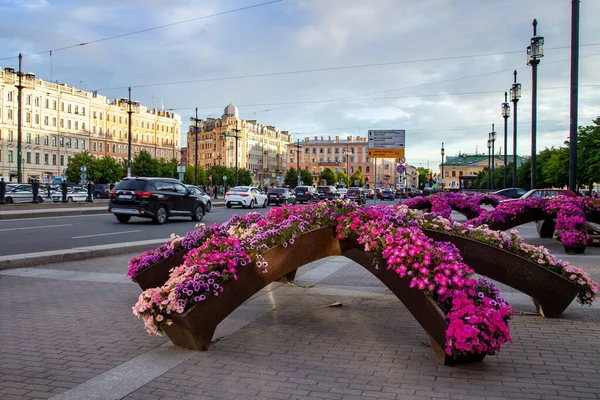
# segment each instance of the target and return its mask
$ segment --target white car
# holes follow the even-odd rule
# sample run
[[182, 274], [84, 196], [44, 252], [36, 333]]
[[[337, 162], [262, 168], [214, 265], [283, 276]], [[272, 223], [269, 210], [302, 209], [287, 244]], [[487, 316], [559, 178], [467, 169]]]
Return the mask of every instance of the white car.
[[[33, 202], [33, 193], [31, 184], [7, 184], [6, 187], [5, 200], [7, 204], [20, 203], [29, 203]], [[43, 191], [40, 189], [38, 196], [38, 201], [39, 203], [43, 202]]]
[[268, 204], [267, 196], [256, 187], [244, 186], [235, 186], [225, 194], [226, 207], [230, 208], [234, 205], [240, 205], [244, 208], [254, 208], [254, 206], [262, 206], [264, 209]]
[[338, 188], [337, 190], [340, 195], [340, 198], [343, 198], [346, 193], [349, 190], [345, 188]]
[[[78, 188], [71, 188], [67, 190], [67, 202], [71, 203], [72, 202], [85, 202], [87, 199], [88, 193], [86, 189]], [[59, 190], [52, 193], [51, 196], [53, 202], [62, 202], [62, 192], [63, 191]]]
[[209, 212], [211, 210], [212, 206], [211, 199], [203, 190], [196, 186], [192, 185], [186, 185], [186, 186], [191, 193], [192, 194], [203, 199], [205, 206], [205, 212]]

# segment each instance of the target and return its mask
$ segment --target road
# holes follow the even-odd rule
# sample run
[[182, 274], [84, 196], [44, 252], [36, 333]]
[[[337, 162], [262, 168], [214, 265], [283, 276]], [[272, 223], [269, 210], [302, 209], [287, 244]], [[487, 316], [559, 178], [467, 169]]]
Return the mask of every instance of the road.
[[[127, 224], [120, 224], [112, 214], [101, 214], [97, 215], [86, 215], [0, 220], [0, 256], [77, 248], [97, 245], [114, 244], [154, 239], [163, 239], [167, 240], [172, 233], [183, 235], [194, 228], [197, 223], [188, 218], [174, 218], [169, 220], [163, 225], [154, 225], [150, 219], [134, 218]], [[270, 207], [251, 210], [238, 208], [214, 207], [210, 212], [206, 214], [202, 222], [208, 224], [225, 222], [235, 214], [244, 215], [251, 211], [266, 213]], [[391, 202], [383, 202], [389, 205]]]

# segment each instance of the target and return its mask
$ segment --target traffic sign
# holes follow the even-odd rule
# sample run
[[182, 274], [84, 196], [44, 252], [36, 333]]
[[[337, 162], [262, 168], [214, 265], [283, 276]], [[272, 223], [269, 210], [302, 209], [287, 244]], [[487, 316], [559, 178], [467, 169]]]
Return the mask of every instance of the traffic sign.
[[396, 168], [396, 172], [400, 174], [401, 174], [405, 173], [406, 169], [404, 166], [405, 165], [398, 165]]
[[276, 178], [276, 173], [272, 173], [271, 176], [272, 178]]
[[405, 130], [368, 130], [368, 158], [404, 158], [405, 144]]
[[396, 163], [400, 164], [404, 164], [406, 161], [406, 159], [402, 157], [403, 158], [398, 158], [396, 159]]
[[80, 174], [80, 179], [83, 181], [85, 181], [87, 177], [87, 176], [84, 172]]
[[87, 171], [87, 167], [84, 165], [80, 167], [80, 171], [83, 173], [85, 173]]
[[227, 177], [225, 174], [223, 177], [223, 181], [227, 181]]
[[405, 149], [368, 149], [368, 157], [371, 158], [393, 158], [404, 157], [405, 153]]

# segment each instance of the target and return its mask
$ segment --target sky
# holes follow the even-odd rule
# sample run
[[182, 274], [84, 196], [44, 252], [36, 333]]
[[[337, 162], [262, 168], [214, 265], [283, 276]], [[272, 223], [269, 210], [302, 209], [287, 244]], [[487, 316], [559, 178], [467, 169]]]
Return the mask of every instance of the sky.
[[[496, 152], [503, 151], [503, 122], [499, 108], [514, 79], [512, 71], [516, 68], [523, 91], [518, 106], [518, 155], [531, 154], [531, 68], [526, 65], [526, 49], [532, 35], [532, 19], [538, 19], [538, 35], [545, 37], [545, 54], [538, 72], [538, 149], [561, 146], [569, 134], [570, 34], [571, 0], [279, 0], [235, 0], [0, 0], [0, 66], [18, 68], [17, 53], [24, 53], [23, 70], [42, 78], [101, 93], [111, 99], [127, 97], [127, 86], [132, 86], [132, 99], [150, 107], [172, 109], [182, 116], [184, 136], [195, 107], [199, 107], [199, 118], [220, 117], [229, 101], [238, 106], [241, 117], [292, 132], [294, 139], [317, 136], [364, 136], [369, 129], [406, 129], [406, 162], [418, 166], [439, 165], [442, 141], [448, 156], [475, 152], [487, 154], [487, 138], [494, 122], [497, 133]], [[600, 23], [600, 0], [581, 0], [579, 125], [589, 125], [600, 113]], [[509, 155], [512, 151], [512, 117], [509, 121]], [[121, 36], [141, 29], [146, 32]], [[88, 45], [60, 49], [81, 43]]]

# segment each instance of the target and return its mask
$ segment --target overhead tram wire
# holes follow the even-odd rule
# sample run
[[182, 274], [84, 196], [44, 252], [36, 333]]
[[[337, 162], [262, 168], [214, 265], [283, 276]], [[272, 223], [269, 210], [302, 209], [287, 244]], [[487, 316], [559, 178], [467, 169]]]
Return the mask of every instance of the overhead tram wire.
[[[318, 72], [334, 71], [363, 68], [382, 67], [393, 65], [412, 64], [428, 62], [458, 60], [469, 58], [485, 57], [510, 54], [518, 54], [523, 53], [523, 50], [516, 50], [503, 52], [472, 54], [466, 55], [452, 56], [411, 60], [405, 60], [366, 64], [345, 65], [334, 67], [314, 68], [291, 71], [265, 72], [267, 73], [239, 75], [211, 78], [195, 79], [190, 79], [182, 81], [147, 83], [138, 85], [118, 86], [94, 89], [99, 92], [103, 91], [127, 89], [130, 86], [133, 88], [142, 88], [160, 86], [185, 85], [192, 83], [201, 83], [254, 78], [260, 78], [272, 76], [297, 75]], [[567, 46], [553, 47], [545, 48], [545, 50], [552, 50], [567, 49]], [[600, 42], [587, 44], [584, 46], [600, 46]]]
[[[24, 54], [23, 57], [27, 57], [37, 55], [66, 50], [116, 39], [152, 31], [201, 20], [247, 10], [273, 4], [281, 2], [286, 0], [273, 0], [261, 3], [225, 11], [203, 16], [175, 22], [163, 25], [152, 27], [130, 32], [111, 36], [90, 41], [48, 50], [36, 52], [34, 53]], [[17, 58], [16, 56], [11, 56], [9, 57], [0, 58], [1, 61]]]

